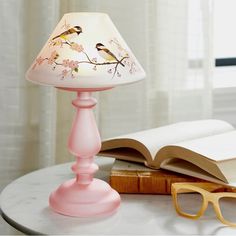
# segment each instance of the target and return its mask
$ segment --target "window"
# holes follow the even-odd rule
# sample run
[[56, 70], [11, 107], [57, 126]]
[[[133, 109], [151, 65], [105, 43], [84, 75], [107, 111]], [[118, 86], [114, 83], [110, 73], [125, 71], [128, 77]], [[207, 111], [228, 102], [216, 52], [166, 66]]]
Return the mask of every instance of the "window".
[[236, 12], [235, 14], [236, 8], [236, 0], [229, 0], [225, 1], [219, 0], [215, 0], [214, 3], [214, 52], [216, 60], [216, 66], [229, 66], [236, 65]]
[[221, 0], [214, 0], [214, 37], [213, 35], [214, 41], [214, 49], [215, 63], [216, 67], [214, 71], [214, 87], [219, 88], [236, 87], [236, 23], [236, 0], [229, 0], [225, 1]]

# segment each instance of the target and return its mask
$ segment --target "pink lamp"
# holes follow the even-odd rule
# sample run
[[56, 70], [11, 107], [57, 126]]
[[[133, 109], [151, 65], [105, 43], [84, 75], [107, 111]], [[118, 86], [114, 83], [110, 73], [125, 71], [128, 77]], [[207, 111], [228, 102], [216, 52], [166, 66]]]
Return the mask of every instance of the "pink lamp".
[[72, 166], [72, 170], [77, 177], [62, 184], [50, 195], [49, 202], [52, 209], [59, 213], [70, 216], [87, 217], [114, 213], [120, 205], [120, 195], [105, 182], [92, 177], [99, 167], [93, 162], [94, 156], [99, 152], [101, 145], [100, 137], [93, 114], [92, 108], [96, 105], [96, 100], [91, 97], [91, 92], [99, 91], [112, 88], [118, 85], [123, 84], [137, 82], [145, 77], [144, 71], [122, 38], [110, 19], [108, 15], [101, 13], [83, 13], [69, 13], [64, 15], [49, 39], [26, 74], [27, 79], [35, 83], [52, 86], [69, 91], [77, 92], [77, 98], [71, 102], [76, 107], [77, 111], [72, 127], [68, 143], [69, 152], [76, 156], [76, 163]]

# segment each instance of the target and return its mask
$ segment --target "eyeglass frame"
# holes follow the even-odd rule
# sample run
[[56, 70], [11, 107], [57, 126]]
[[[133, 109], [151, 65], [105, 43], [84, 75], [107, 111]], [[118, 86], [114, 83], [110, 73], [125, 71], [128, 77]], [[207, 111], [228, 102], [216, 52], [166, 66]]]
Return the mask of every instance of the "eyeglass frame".
[[[204, 213], [208, 206], [208, 203], [211, 202], [212, 204], [217, 217], [222, 223], [233, 227], [236, 227], [236, 222], [234, 223], [229, 221], [225, 219], [224, 218], [221, 212], [219, 201], [220, 198], [225, 197], [231, 197], [236, 198], [236, 189], [231, 188], [229, 187], [225, 187], [219, 184], [211, 183], [207, 182], [203, 182], [195, 183], [188, 182], [184, 183], [172, 183], [171, 188], [171, 193], [174, 205], [177, 213], [182, 216], [188, 218], [193, 219], [197, 219], [201, 217]], [[202, 201], [202, 205], [198, 212], [194, 215], [183, 212], [179, 206], [177, 198], [177, 194], [180, 193], [186, 193], [190, 192], [196, 192], [201, 194], [203, 200]], [[222, 190], [222, 188], [224, 192], [211, 192], [217, 190]], [[180, 192], [178, 191], [182, 189], [185, 190]], [[232, 192], [227, 192], [230, 191]]]

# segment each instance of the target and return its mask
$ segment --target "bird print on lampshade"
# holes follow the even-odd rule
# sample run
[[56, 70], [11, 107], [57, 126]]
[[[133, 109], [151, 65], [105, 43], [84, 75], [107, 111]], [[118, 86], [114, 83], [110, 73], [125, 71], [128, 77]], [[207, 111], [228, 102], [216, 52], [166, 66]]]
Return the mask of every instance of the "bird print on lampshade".
[[125, 65], [117, 59], [117, 57], [107, 48], [101, 43], [97, 43], [96, 46], [97, 51], [98, 49], [98, 53], [100, 56], [101, 57], [107, 61], [116, 61], [122, 65], [124, 67]]
[[51, 39], [54, 40], [58, 38], [60, 38], [66, 40], [66, 41], [71, 39], [77, 35], [80, 35], [78, 34], [82, 33], [82, 28], [79, 26], [74, 26], [74, 27], [67, 30], [58, 35]]

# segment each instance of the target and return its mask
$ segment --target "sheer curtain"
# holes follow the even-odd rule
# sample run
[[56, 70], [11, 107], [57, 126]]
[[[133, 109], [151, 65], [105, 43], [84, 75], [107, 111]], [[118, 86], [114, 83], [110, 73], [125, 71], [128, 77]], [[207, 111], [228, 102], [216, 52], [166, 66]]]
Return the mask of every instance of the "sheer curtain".
[[[2, 189], [6, 184], [25, 173], [44, 166], [54, 163], [55, 155], [55, 141], [56, 91], [52, 88], [37, 86], [33, 85], [25, 80], [25, 72], [31, 62], [43, 45], [48, 36], [55, 25], [59, 14], [56, 7], [59, 1], [32, 1], [4, 0], [0, 2], [0, 21], [1, 25], [0, 30], [1, 35], [0, 44], [1, 59], [0, 68], [1, 73], [0, 76], [0, 141], [1, 152], [0, 159], [0, 188]], [[0, 232], [3, 234], [17, 234], [0, 218]]]
[[[1, 189], [8, 183], [17, 177], [32, 170], [56, 163], [74, 160], [66, 148], [68, 136], [74, 111], [71, 105], [71, 100], [75, 94], [57, 90], [53, 88], [34, 85], [26, 81], [24, 75], [26, 70], [45, 42], [58, 21], [66, 11], [96, 11], [108, 13], [122, 35], [146, 71], [148, 76], [145, 81], [135, 84], [120, 87], [93, 95], [99, 100], [95, 113], [102, 138], [153, 127], [184, 120], [199, 119], [211, 117], [212, 107], [212, 89], [211, 85], [213, 64], [212, 45], [212, 0], [206, 0], [145, 0], [141, 1], [131, 0], [110, 1], [106, 0], [43, 0], [39, 1], [25, 0], [0, 0], [0, 8], [1, 38], [0, 48], [2, 59], [0, 66], [1, 73], [0, 102], [0, 124], [1, 170], [0, 183]], [[7, 234], [7, 229], [0, 225], [0, 231]]]

